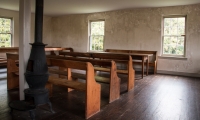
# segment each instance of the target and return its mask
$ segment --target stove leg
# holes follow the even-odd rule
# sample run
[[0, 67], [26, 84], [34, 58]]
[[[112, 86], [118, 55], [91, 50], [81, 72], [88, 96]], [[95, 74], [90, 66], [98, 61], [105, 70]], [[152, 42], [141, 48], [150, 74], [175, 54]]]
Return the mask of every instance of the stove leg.
[[55, 113], [55, 111], [53, 111], [51, 102], [48, 102], [49, 108], [50, 106], [50, 111], [53, 113]]
[[32, 120], [35, 120], [35, 115], [33, 110], [29, 110], [29, 113]]

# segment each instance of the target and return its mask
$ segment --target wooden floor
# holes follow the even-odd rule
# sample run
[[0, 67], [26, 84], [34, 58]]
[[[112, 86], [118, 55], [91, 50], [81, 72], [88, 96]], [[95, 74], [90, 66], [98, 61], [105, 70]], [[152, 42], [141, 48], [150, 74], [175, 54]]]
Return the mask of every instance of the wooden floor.
[[[194, 78], [157, 74], [159, 75], [150, 75], [143, 78], [145, 79], [140, 79], [136, 80], [135, 85], [135, 89], [128, 92], [126, 90], [126, 76], [121, 75], [121, 97], [117, 100], [110, 104], [108, 102], [108, 85], [102, 84], [101, 107], [101, 111], [95, 115], [88, 119], [91, 120], [200, 120], [200, 78]], [[53, 97], [49, 99], [52, 103], [55, 112], [53, 115], [49, 110], [48, 105], [38, 106], [35, 111], [36, 115], [36, 120], [84, 120], [84, 116], [85, 94], [79, 91], [75, 91], [68, 93], [65, 92], [66, 88], [54, 86]], [[30, 120], [29, 113], [27, 112], [14, 111], [12, 116], [9, 112], [8, 102], [10, 101], [19, 99], [18, 96], [18, 89], [14, 90], [6, 91], [6, 79], [1, 78], [0, 81], [0, 120]], [[6, 73], [1, 73], [1, 76], [5, 76]]]

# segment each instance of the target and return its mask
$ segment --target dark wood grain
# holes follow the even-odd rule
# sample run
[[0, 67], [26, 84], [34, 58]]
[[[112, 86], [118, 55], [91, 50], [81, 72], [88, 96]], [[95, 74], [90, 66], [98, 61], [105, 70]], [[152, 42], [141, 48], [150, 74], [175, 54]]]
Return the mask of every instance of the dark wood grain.
[[[121, 78], [121, 82], [120, 91], [121, 95], [119, 99], [115, 101], [110, 104], [108, 103], [109, 95], [108, 96], [109, 89], [108, 84], [101, 84], [102, 87], [101, 92], [101, 111], [95, 115], [88, 119], [90, 120], [200, 120], [200, 78], [194, 78], [178, 76], [164, 75], [150, 75], [144, 78], [145, 79], [136, 80], [134, 89], [128, 92], [126, 88], [127, 82], [126, 83], [127, 76], [122, 74], [118, 76]], [[40, 106], [36, 109], [36, 120], [67, 120], [65, 119], [74, 120], [84, 120], [84, 116], [85, 96], [82, 92], [78, 91], [73, 91], [69, 93], [65, 93], [66, 89], [65, 87], [54, 86], [53, 92], [53, 96], [50, 100], [56, 113], [54, 114], [48, 111], [48, 105]], [[26, 120], [30, 120], [29, 113], [24, 112], [20, 112], [14, 111], [13, 117], [9, 113], [8, 101], [15, 100], [19, 99], [18, 94], [18, 89], [7, 91], [6, 83], [6, 79], [0, 79], [0, 119], [3, 120]], [[104, 76], [109, 76], [107, 73], [102, 72], [98, 73]], [[7, 74], [5, 73], [1, 73], [0, 75]]]

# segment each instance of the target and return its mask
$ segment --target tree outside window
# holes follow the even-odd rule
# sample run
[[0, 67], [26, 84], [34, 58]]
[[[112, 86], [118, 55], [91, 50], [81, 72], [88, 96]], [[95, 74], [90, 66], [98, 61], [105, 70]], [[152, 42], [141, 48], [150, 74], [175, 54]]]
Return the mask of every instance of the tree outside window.
[[12, 37], [12, 20], [9, 18], [0, 18], [0, 47], [11, 47]]
[[106, 21], [93, 21], [91, 22], [90, 23], [90, 51], [103, 51], [104, 36], [105, 24], [104, 26], [105, 22]]
[[162, 53], [163, 55], [176, 56], [185, 56], [185, 31], [186, 23], [185, 25], [186, 17], [184, 16], [172, 16], [168, 17], [164, 17], [163, 27], [164, 25], [163, 32], [163, 42], [162, 40], [163, 48]]

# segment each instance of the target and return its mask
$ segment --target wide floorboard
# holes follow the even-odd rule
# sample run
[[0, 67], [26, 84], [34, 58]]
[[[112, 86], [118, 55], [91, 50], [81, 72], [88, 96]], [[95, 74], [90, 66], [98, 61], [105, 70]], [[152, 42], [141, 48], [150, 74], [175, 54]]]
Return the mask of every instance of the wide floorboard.
[[[128, 93], [126, 89], [127, 84], [126, 83], [127, 77], [124, 75], [120, 75], [121, 81], [121, 97], [109, 105], [108, 100], [109, 85], [102, 84], [101, 97], [101, 111], [95, 115], [88, 119], [91, 120], [200, 120], [200, 79], [196, 78], [176, 76], [166, 75], [156, 74], [158, 75], [150, 75], [143, 78], [145, 79], [139, 79], [135, 81], [135, 88]], [[84, 120], [85, 93], [77, 91], [73, 91], [69, 93], [66, 92], [66, 88], [58, 86], [54, 86], [53, 97], [50, 98], [53, 108], [55, 112], [54, 114], [49, 111], [48, 105], [42, 105], [37, 107], [35, 111], [36, 116], [36, 120]], [[6, 86], [6, 79], [4, 78], [6, 74], [3, 70], [0, 70], [0, 120], [29, 120], [30, 118], [28, 112], [14, 111], [12, 115], [9, 113], [10, 109], [8, 106], [9, 101], [15, 100], [19, 100], [18, 89], [12, 90], [7, 91]], [[108, 75], [103, 73], [99, 73], [105, 76]]]

